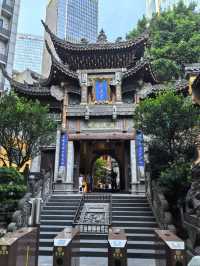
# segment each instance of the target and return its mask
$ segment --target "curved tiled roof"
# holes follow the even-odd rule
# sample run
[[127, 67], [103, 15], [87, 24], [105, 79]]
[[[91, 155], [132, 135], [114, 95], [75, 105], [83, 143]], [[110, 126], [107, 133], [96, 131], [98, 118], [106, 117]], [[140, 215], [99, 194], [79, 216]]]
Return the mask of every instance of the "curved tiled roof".
[[[3, 75], [10, 83], [11, 87], [13, 87], [16, 92], [22, 94], [34, 96], [51, 96], [50, 90], [51, 86], [52, 85], [58, 85], [59, 82], [74, 81], [78, 84], [79, 81], [77, 73], [70, 70], [63, 64], [56, 59], [53, 55], [50, 49], [47, 44], [47, 49], [49, 52], [51, 57], [52, 63], [50, 73], [48, 77], [49, 78], [43, 79], [45, 78], [40, 78], [32, 73], [32, 76], [35, 81], [33, 84], [29, 84], [25, 82], [22, 83], [15, 80], [9, 76], [5, 69], [6, 68], [1, 67]], [[72, 88], [69, 88], [69, 92], [79, 94], [80, 96], [80, 90], [76, 90]]]
[[59, 73], [61, 73], [65, 76], [65, 80], [71, 80], [79, 82], [78, 75], [76, 72], [69, 70], [68, 66], [64, 65], [62, 62], [58, 61], [54, 55], [53, 54], [46, 40], [45, 42], [47, 50], [49, 53], [50, 54], [52, 63], [50, 73], [48, 78], [43, 80], [40, 80], [40, 84], [43, 86], [49, 86], [52, 80], [53, 76], [55, 76]]
[[66, 49], [66, 50], [77, 51], [104, 50], [112, 50], [116, 49], [117, 50], [122, 49], [126, 49], [137, 46], [138, 45], [142, 43], [146, 43], [149, 39], [149, 35], [146, 33], [135, 39], [131, 40], [117, 42], [113, 43], [105, 41], [103, 42], [89, 43], [85, 42], [81, 43], [72, 43], [68, 41], [62, 39], [56, 36], [42, 20], [42, 23], [46, 31], [50, 35], [51, 39], [55, 46], [60, 46]]
[[158, 82], [158, 81], [155, 76], [152, 70], [151, 65], [149, 61], [145, 59], [136, 62], [136, 64], [125, 72], [124, 73], [122, 78], [125, 79], [129, 78], [137, 74], [139, 71], [143, 71], [144, 75], [148, 76], [149, 82], [151, 82], [153, 84], [157, 84]]
[[[143, 93], [141, 90], [140, 95], [143, 100], [144, 99], [150, 96], [154, 95], [159, 92], [165, 91], [166, 89], [166, 85], [164, 84], [155, 84], [157, 85], [149, 86], [147, 90], [146, 88]], [[184, 79], [180, 79], [182, 80], [176, 80], [173, 84], [172, 88], [175, 92], [179, 93], [183, 93], [188, 92], [189, 86], [188, 81]]]
[[[96, 43], [89, 43], [85, 41], [81, 43], [72, 43], [62, 39], [58, 38], [49, 28], [44, 22], [42, 22], [44, 26], [46, 31], [50, 36], [52, 42], [57, 53], [60, 58], [64, 63], [69, 65], [69, 68], [74, 70], [89, 69], [125, 68], [136, 60], [140, 59], [143, 56], [146, 43], [148, 39], [148, 34], [146, 33], [134, 40], [123, 41], [119, 41], [114, 43], [107, 42], [106, 37], [101, 36]], [[100, 33], [103, 35], [106, 33], [102, 32]]]
[[0, 66], [1, 69], [4, 76], [9, 82], [12, 88], [14, 88], [15, 91], [21, 93], [21, 94], [30, 95], [48, 96], [50, 96], [50, 89], [47, 87], [41, 87], [40, 83], [38, 82], [34, 82], [33, 84], [29, 84], [25, 82], [23, 83], [17, 81], [13, 79], [8, 74], [4, 67]]

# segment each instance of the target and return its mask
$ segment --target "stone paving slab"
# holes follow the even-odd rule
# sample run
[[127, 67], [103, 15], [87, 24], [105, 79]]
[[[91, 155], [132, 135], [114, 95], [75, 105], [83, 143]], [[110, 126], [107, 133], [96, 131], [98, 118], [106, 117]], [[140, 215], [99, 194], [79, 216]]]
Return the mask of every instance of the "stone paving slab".
[[[100, 266], [106, 266], [108, 265], [108, 261], [107, 258], [92, 258], [81, 257], [80, 260], [80, 266], [95, 266], [93, 265]], [[156, 260], [144, 259], [145, 260], [139, 259], [128, 259], [128, 266], [148, 266], [156, 266], [155, 261]], [[53, 266], [53, 261], [52, 257], [42, 256], [40, 256], [39, 259], [38, 266]]]
[[53, 266], [53, 258], [49, 256], [39, 256], [38, 265], [39, 266]]

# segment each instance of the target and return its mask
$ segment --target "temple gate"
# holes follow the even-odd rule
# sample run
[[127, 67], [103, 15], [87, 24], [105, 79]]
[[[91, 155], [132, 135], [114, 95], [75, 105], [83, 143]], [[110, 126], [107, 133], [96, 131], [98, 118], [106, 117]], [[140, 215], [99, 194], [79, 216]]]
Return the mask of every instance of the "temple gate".
[[146, 93], [154, 87], [157, 82], [151, 69], [150, 63], [143, 58], [148, 36], [145, 34], [135, 40], [123, 41], [119, 39], [114, 43], [108, 42], [104, 31], [100, 32], [97, 42], [92, 44], [83, 39], [80, 44], [74, 44], [58, 38], [50, 30], [47, 25], [43, 23], [46, 31], [50, 36], [52, 44], [45, 43], [52, 60], [50, 72], [46, 79], [32, 73], [33, 83], [22, 83], [9, 77], [6, 72], [4, 74], [18, 94], [33, 99], [39, 99], [41, 103], [50, 105], [50, 114], [57, 120], [58, 127], [55, 136], [56, 141], [52, 144], [49, 159], [41, 158], [47, 156], [49, 147], [33, 160], [31, 171], [40, 171], [49, 160], [55, 160], [52, 167], [54, 175], [52, 180], [56, 190], [74, 191], [78, 189], [78, 179], [80, 174], [92, 174], [92, 167], [95, 159], [102, 155], [110, 156], [118, 162], [120, 170], [120, 190], [127, 192], [134, 190], [135, 185], [142, 181], [144, 177], [144, 156], [141, 138], [139, 142], [134, 127], [133, 112], [140, 98], [145, 97]]

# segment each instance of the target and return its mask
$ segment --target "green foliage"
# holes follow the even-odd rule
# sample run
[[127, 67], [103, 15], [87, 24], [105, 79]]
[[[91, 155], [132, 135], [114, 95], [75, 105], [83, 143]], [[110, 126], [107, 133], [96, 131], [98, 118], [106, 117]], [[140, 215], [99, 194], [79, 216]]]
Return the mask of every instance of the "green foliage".
[[24, 195], [26, 191], [26, 187], [25, 183], [24, 178], [20, 173], [13, 168], [9, 168], [4, 167], [0, 168], [0, 202], [4, 204], [16, 204], [19, 199]]
[[52, 135], [55, 129], [55, 125], [53, 121], [48, 117], [48, 111], [49, 111], [47, 106], [42, 106], [39, 102], [17, 97], [14, 93], [10, 93], [1, 98], [0, 99], [0, 145], [5, 149], [6, 153], [6, 157], [0, 156], [0, 160], [6, 165], [8, 160], [8, 166], [13, 166], [13, 163], [17, 165], [17, 169], [19, 169], [28, 161], [38, 154], [40, 146], [42, 146], [50, 144], [52, 139]]
[[151, 176], [155, 179], [159, 178], [161, 171], [163, 171], [165, 170], [167, 165], [169, 164], [171, 157], [169, 153], [169, 152], [164, 149], [163, 148], [161, 144], [160, 146], [160, 142], [155, 141], [151, 141], [149, 144], [149, 161], [151, 165]]
[[94, 175], [97, 179], [105, 177], [106, 173], [107, 173], [106, 168], [107, 163], [104, 159], [100, 158], [98, 158], [95, 163], [94, 170]]
[[194, 150], [197, 137], [199, 134], [200, 116], [199, 109], [193, 105], [190, 98], [185, 98], [181, 95], [177, 95], [172, 89], [166, 87], [166, 90], [156, 95], [156, 97], [142, 101], [137, 107], [134, 115], [135, 127], [140, 130], [142, 130], [145, 135], [149, 137], [150, 149], [150, 162], [157, 176], [158, 176], [160, 171], [167, 167], [170, 164], [192, 160], [192, 155], [191, 150]]
[[187, 8], [181, 0], [174, 8], [173, 10], [170, 9], [161, 13], [160, 16], [154, 15], [150, 21], [143, 17], [138, 23], [137, 28], [130, 32], [127, 36], [128, 39], [135, 38], [147, 30], [150, 34], [151, 47], [149, 47], [147, 53], [151, 57], [153, 68], [157, 76], [160, 81], [169, 81], [174, 78], [178, 78], [182, 73], [183, 64], [200, 62], [200, 33], [199, 29], [200, 13], [195, 10], [195, 4], [190, 4]]
[[171, 165], [169, 168], [162, 172], [160, 178], [159, 177], [159, 182], [167, 198], [172, 204], [176, 204], [179, 200], [179, 203], [183, 202], [186, 194], [191, 184], [192, 177], [191, 170], [191, 165], [188, 163], [180, 163], [176, 165]]

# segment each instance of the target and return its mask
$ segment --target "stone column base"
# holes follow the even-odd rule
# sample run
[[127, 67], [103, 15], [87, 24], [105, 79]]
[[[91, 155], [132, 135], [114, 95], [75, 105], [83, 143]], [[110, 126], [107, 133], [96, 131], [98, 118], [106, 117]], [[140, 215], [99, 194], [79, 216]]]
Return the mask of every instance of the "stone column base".
[[129, 191], [133, 194], [135, 194], [139, 193], [139, 188], [140, 182], [136, 182], [138, 183], [131, 183], [131, 191]]

